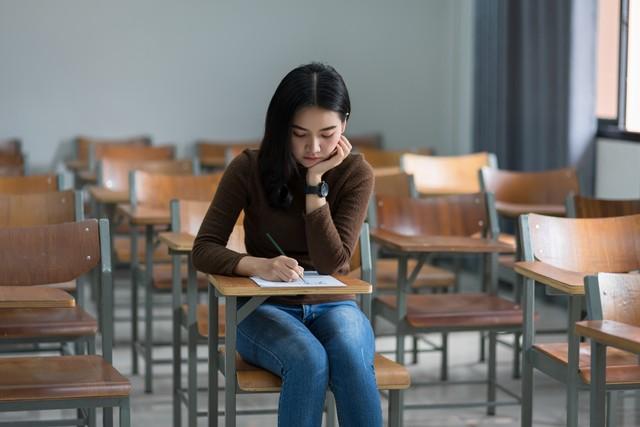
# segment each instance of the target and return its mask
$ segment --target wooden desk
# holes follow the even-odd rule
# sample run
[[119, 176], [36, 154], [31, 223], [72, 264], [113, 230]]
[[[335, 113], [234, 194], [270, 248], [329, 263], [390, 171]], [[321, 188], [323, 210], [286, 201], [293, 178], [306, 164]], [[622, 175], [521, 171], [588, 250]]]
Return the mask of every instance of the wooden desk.
[[65, 161], [65, 166], [72, 172], [76, 172], [88, 169], [88, 162], [84, 160], [76, 159], [73, 159]]
[[83, 171], [78, 171], [76, 175], [81, 180], [86, 183], [96, 183], [97, 181], [97, 176], [95, 172], [86, 170], [81, 170]]
[[60, 289], [47, 287], [27, 286], [0, 286], [0, 309], [5, 308], [70, 308], [75, 307], [75, 299], [68, 293]]
[[544, 204], [520, 204], [496, 201], [495, 204], [497, 210], [499, 214], [509, 218], [513, 218], [517, 219], [520, 215], [531, 213], [535, 213], [543, 215], [556, 216], [566, 216], [566, 209], [564, 205]]
[[[130, 264], [131, 272], [132, 294], [131, 309], [132, 329], [131, 334], [132, 370], [134, 374], [138, 374], [138, 296], [137, 271], [139, 266], [138, 253], [138, 226], [145, 226], [145, 289], [148, 294], [152, 293], [153, 261], [155, 225], [168, 225], [170, 221], [169, 207], [163, 208], [140, 206], [133, 207], [129, 204], [117, 204], [115, 210], [130, 221], [131, 253], [131, 260]], [[144, 344], [145, 354], [145, 390], [151, 392], [151, 364], [146, 356], [151, 354], [152, 336], [152, 327], [150, 319], [145, 317], [145, 340]], [[151, 298], [145, 298], [145, 313], [151, 313]]]
[[201, 166], [209, 168], [224, 168], [226, 165], [226, 158], [225, 154], [220, 156], [204, 156], [199, 158]]
[[[272, 288], [261, 288], [248, 278], [210, 275], [209, 300], [209, 331], [218, 331], [218, 306], [220, 298], [225, 297], [225, 322], [226, 327], [225, 340], [224, 371], [225, 377], [225, 426], [230, 427], [235, 426], [236, 416], [236, 342], [237, 324], [245, 318], [270, 296], [313, 294], [325, 295], [330, 294], [356, 294], [371, 293], [371, 285], [358, 279], [351, 278], [344, 276], [335, 276], [348, 286], [343, 287], [327, 288], [302, 287]], [[209, 332], [208, 352], [209, 370], [209, 400], [208, 405], [209, 425], [217, 425], [218, 401], [218, 373], [219, 366], [217, 350], [218, 342], [216, 334]], [[237, 300], [238, 296], [251, 297], [238, 311], [237, 307]]]
[[96, 200], [96, 202], [103, 204], [119, 204], [125, 203], [129, 201], [129, 192], [126, 190], [122, 191], [116, 190], [112, 190], [108, 188], [96, 186], [89, 186], [88, 190], [92, 198]]

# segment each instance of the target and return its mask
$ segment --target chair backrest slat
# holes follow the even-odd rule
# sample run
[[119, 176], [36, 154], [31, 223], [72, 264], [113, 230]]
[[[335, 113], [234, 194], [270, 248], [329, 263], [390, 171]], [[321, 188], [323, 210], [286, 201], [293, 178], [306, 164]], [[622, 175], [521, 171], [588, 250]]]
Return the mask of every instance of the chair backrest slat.
[[563, 205], [568, 194], [579, 192], [579, 183], [575, 169], [567, 168], [536, 172], [524, 172], [501, 170], [494, 168], [483, 167], [480, 174], [483, 190], [495, 194], [496, 201], [518, 204], [548, 204]]
[[620, 273], [640, 269], [640, 215], [607, 218], [587, 219], [560, 218], [535, 214], [521, 216], [521, 233], [523, 237], [523, 251], [527, 260], [539, 260], [561, 269], [594, 274], [598, 272]]
[[140, 170], [153, 173], [184, 175], [190, 175], [198, 172], [197, 164], [192, 159], [174, 160], [158, 160], [144, 161], [128, 159], [110, 158], [104, 158], [98, 162], [97, 172], [99, 185], [114, 191], [127, 191], [129, 184], [129, 173], [133, 170]]
[[596, 320], [611, 320], [633, 325], [640, 326], [640, 274], [635, 273], [631, 274], [620, 274], [600, 273], [596, 276], [588, 277], [585, 284], [586, 290], [587, 307], [591, 319]]
[[418, 199], [405, 197], [385, 196], [376, 196], [376, 214], [377, 226], [400, 234], [413, 235], [462, 236], [469, 236], [486, 233], [490, 228], [485, 194], [481, 193], [460, 195], [431, 197], [426, 199]]
[[82, 215], [82, 197], [80, 192], [76, 192], [72, 190], [44, 193], [10, 194], [0, 194], [0, 227], [23, 227], [37, 225], [54, 224], [58, 224], [66, 222], [72, 222], [84, 219], [77, 216]]
[[577, 218], [599, 218], [620, 216], [629, 215], [640, 214], [640, 199], [617, 200], [609, 199], [601, 199], [585, 197], [575, 194], [570, 194], [567, 199], [567, 211]]
[[94, 145], [130, 145], [147, 146], [151, 145], [151, 139], [147, 136], [136, 136], [124, 138], [114, 138], [110, 139], [102, 138], [96, 138], [84, 136], [79, 136], [75, 138], [75, 154], [77, 160], [89, 161], [91, 148]]
[[94, 219], [85, 221], [42, 226], [11, 228], [0, 228], [0, 284], [17, 286], [24, 285], [39, 285], [65, 282], [75, 279], [89, 271], [100, 262], [100, 242], [98, 221]]
[[0, 177], [0, 194], [14, 194], [35, 193], [56, 191], [60, 190], [60, 184], [61, 178], [57, 175], [31, 175], [33, 176], [15, 177]]
[[138, 206], [142, 205], [151, 207], [168, 208], [169, 204], [172, 199], [182, 199], [206, 201], [212, 200], [222, 176], [222, 172], [214, 174], [202, 175], [176, 175], [156, 174], [137, 170], [139, 171], [130, 171], [130, 181], [131, 203]]
[[479, 171], [482, 167], [494, 167], [495, 158], [491, 153], [481, 152], [459, 156], [428, 156], [416, 154], [403, 154], [401, 161], [403, 170], [408, 173], [414, 175], [415, 185], [422, 194], [463, 194], [476, 193], [480, 191], [480, 186], [478, 177]]

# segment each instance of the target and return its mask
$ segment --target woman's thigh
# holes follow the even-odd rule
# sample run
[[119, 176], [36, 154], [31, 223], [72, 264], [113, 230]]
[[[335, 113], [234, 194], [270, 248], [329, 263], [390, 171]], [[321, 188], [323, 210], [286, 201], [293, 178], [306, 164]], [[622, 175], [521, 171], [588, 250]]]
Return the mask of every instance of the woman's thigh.
[[326, 370], [327, 358], [323, 346], [302, 321], [300, 317], [301, 307], [285, 307], [269, 304], [262, 304], [238, 325], [237, 343], [238, 351], [246, 361], [264, 368], [281, 377], [287, 370], [299, 367], [318, 370]]

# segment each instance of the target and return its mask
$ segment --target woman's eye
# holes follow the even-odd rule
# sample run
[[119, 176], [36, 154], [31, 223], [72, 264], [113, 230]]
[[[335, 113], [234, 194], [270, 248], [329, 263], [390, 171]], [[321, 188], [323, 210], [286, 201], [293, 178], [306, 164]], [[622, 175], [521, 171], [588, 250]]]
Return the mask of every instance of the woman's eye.
[[324, 138], [331, 138], [334, 134], [332, 133], [330, 134], [322, 134], [321, 136]]
[[292, 132], [294, 133], [292, 134], [296, 137], [303, 137], [306, 135], [303, 133]]

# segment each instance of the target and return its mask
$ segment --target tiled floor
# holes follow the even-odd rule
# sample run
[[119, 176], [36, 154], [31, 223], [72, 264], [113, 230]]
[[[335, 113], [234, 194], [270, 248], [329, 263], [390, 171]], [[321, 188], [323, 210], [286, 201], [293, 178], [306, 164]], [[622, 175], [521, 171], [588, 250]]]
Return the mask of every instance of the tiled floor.
[[[520, 406], [498, 407], [496, 416], [487, 416], [483, 408], [424, 410], [405, 411], [405, 426], [426, 427], [519, 426]], [[172, 421], [171, 380], [170, 365], [157, 365], [155, 369], [154, 394], [145, 394], [143, 390], [143, 380], [141, 376], [130, 377], [133, 385], [132, 404], [132, 426], [170, 427]], [[562, 426], [565, 418], [565, 389], [563, 385], [537, 372], [535, 376], [534, 426]], [[475, 333], [450, 334], [450, 380], [484, 379], [486, 366], [478, 361], [479, 334]], [[446, 402], [484, 399], [485, 386], [465, 386], [446, 384], [427, 387], [412, 387], [406, 394], [406, 402]], [[131, 360], [128, 342], [129, 326], [127, 322], [117, 322], [116, 327], [117, 338], [113, 364], [125, 375], [131, 374]], [[409, 366], [413, 381], [434, 381], [438, 379], [440, 359], [438, 353], [422, 353], [418, 364]], [[520, 381], [511, 379], [511, 349], [499, 344], [498, 355], [498, 381], [512, 391], [520, 394]], [[619, 407], [619, 427], [640, 425], [640, 406], [631, 395], [621, 400]], [[238, 398], [239, 408], [253, 408], [276, 407], [277, 395], [245, 395]], [[538, 308], [542, 324], [558, 324], [563, 318], [563, 310], [558, 306], [538, 302]], [[237, 426], [242, 427], [263, 427], [276, 425], [276, 415], [238, 416]], [[119, 279], [117, 293], [118, 308], [116, 316], [128, 316], [126, 305], [128, 296], [126, 279]], [[13, 413], [0, 415], [0, 421], [15, 421], [29, 419], [40, 416], [44, 419], [55, 417], [57, 413], [44, 413], [34, 414]], [[580, 426], [588, 426], [588, 393], [582, 393], [580, 399]], [[155, 336], [170, 339], [170, 321], [160, 321]], [[391, 350], [394, 344], [391, 338], [379, 338], [377, 342], [378, 350]], [[206, 366], [202, 365], [199, 379], [201, 386], [206, 385]], [[157, 356], [170, 357], [169, 348], [156, 350]], [[206, 394], [201, 393], [199, 407], [204, 410]], [[206, 418], [201, 418], [198, 425], [206, 426]], [[201, 348], [200, 355], [205, 356], [205, 349]], [[384, 411], [387, 401], [383, 399]]]

